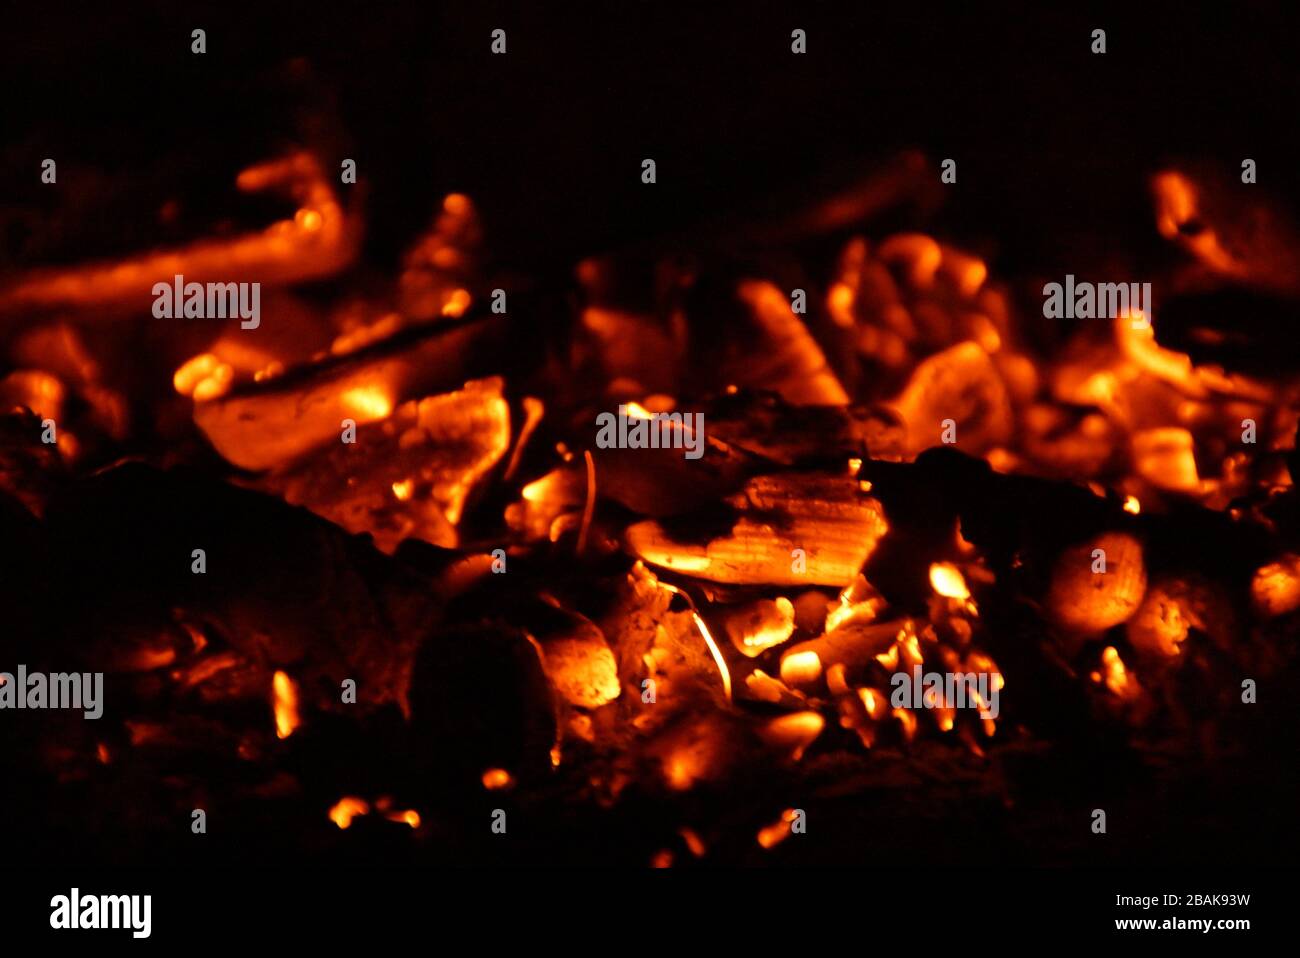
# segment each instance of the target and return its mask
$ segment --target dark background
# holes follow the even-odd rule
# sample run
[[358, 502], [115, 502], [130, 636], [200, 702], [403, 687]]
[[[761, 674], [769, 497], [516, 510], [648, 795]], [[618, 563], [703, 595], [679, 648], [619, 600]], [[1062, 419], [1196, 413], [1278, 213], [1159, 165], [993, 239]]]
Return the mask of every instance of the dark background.
[[[250, 6], [144, 3], [8, 13], [0, 38], [6, 134], [0, 168], [4, 212], [0, 267], [72, 260], [199, 234], [232, 211], [234, 172], [293, 141], [357, 160], [366, 193], [367, 262], [387, 271], [427, 222], [441, 194], [468, 192], [482, 208], [493, 253], [519, 266], [570, 265], [577, 256], [759, 211], [789, 207], [856, 177], [902, 146], [959, 161], [946, 221], [952, 234], [977, 240], [1003, 270], [1058, 274], [1064, 261], [1131, 229], [1152, 230], [1144, 177], [1167, 161], [1191, 157], [1236, 177], [1243, 157], [1257, 159], [1261, 190], [1275, 191], [1296, 209], [1294, 129], [1300, 105], [1295, 34], [1279, 6], [1264, 4], [1099, 6], [757, 3], [722, 5], [646, 3], [508, 5], [478, 2], [457, 4]], [[60, 189], [39, 185], [40, 159], [59, 159]], [[182, 200], [181, 217], [163, 229], [153, 215], [166, 199]], [[656, 158], [659, 180], [652, 189], [639, 183], [641, 158]], [[495, 26], [508, 30], [508, 55], [491, 56], [489, 34]], [[791, 55], [790, 30], [807, 30], [809, 53]], [[1107, 54], [1090, 53], [1092, 28], [1107, 29]], [[190, 30], [207, 30], [207, 54], [190, 53]], [[58, 222], [63, 204], [77, 211], [75, 229]]]

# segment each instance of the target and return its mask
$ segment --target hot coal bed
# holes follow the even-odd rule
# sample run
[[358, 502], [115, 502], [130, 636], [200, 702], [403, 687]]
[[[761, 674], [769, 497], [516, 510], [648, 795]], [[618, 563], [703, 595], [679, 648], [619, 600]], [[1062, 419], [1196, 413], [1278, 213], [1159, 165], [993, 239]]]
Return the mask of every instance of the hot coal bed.
[[[1288, 860], [1295, 781], [1300, 553], [1296, 367], [1285, 345], [1300, 298], [1288, 205], [1232, 168], [1196, 160], [1098, 174], [1122, 226], [1055, 259], [1058, 271], [999, 265], [997, 222], [949, 212], [966, 173], [940, 153], [892, 149], [855, 158], [852, 176], [795, 183], [688, 229], [610, 227], [585, 240], [556, 216], [559, 247], [511, 235], [510, 217], [482, 215], [495, 196], [436, 180], [368, 208], [366, 143], [348, 142], [309, 62], [294, 60], [263, 77], [296, 130], [189, 195], [184, 154], [165, 153], [153, 177], [102, 170], [95, 194], [81, 189], [94, 164], [65, 163], [6, 212], [11, 239], [0, 285], [0, 705], [6, 783], [0, 805], [16, 855], [96, 862], [792, 864], [1094, 864]], [[647, 150], [621, 158], [630, 189], [654, 190], [675, 173]], [[1019, 207], [1017, 229], [1052, 236], [1059, 209]], [[131, 225], [122, 239], [97, 226], [106, 204]]]

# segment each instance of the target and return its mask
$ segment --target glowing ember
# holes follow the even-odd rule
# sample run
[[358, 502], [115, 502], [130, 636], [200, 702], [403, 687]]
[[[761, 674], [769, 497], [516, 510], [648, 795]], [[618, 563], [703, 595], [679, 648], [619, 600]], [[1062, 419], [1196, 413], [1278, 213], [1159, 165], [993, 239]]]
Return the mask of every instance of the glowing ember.
[[1135, 678], [1130, 675], [1114, 646], [1107, 646], [1102, 652], [1102, 672], [1092, 672], [1092, 679], [1097, 682], [1103, 682], [1111, 692], [1123, 699], [1134, 699], [1139, 695], [1140, 691]]
[[218, 398], [228, 392], [233, 378], [233, 368], [212, 353], [203, 353], [188, 360], [177, 369], [173, 377], [173, 385], [177, 392], [191, 397], [197, 401], [202, 401]]
[[293, 682], [284, 671], [276, 671], [273, 677], [273, 701], [277, 734], [280, 739], [287, 739], [300, 724], [298, 709], [298, 692]]
[[858, 694], [869, 717], [876, 719], [880, 718], [886, 709], [883, 697], [873, 689], [867, 688], [860, 688]]
[[787, 808], [782, 814], [779, 820], [774, 824], [761, 828], [757, 835], [758, 844], [765, 849], [770, 849], [786, 839], [791, 833], [791, 824], [796, 820], [796, 810]]
[[725, 696], [730, 701], [732, 694], [731, 679], [729, 670], [725, 661], [722, 656], [720, 651], [701, 616], [697, 613], [692, 613], [697, 628], [704, 640], [718, 668], [722, 682]]
[[1130, 495], [1125, 497], [1124, 508], [1125, 511], [1135, 515], [1140, 514], [1141, 508], [1140, 502], [1136, 496]]
[[367, 422], [385, 418], [391, 414], [393, 406], [391, 399], [385, 390], [379, 387], [359, 387], [350, 390], [343, 394], [342, 399], [345, 407], [353, 411], [359, 422]]
[[706, 853], [706, 846], [695, 831], [689, 828], [683, 827], [678, 832], [687, 846], [692, 855], [697, 858], [702, 858]]
[[1254, 574], [1251, 584], [1252, 604], [1260, 614], [1270, 617], [1280, 616], [1300, 608], [1300, 555], [1288, 554], [1277, 561], [1260, 567]]
[[789, 639], [794, 629], [794, 606], [786, 597], [779, 597], [774, 600], [762, 600], [744, 608], [741, 612], [727, 617], [726, 630], [737, 650], [748, 657], [756, 657], [766, 650], [782, 643]]
[[940, 562], [930, 565], [930, 582], [935, 591], [942, 596], [962, 600], [970, 599], [970, 593], [961, 572], [952, 563]]
[[805, 750], [821, 733], [825, 726], [825, 721], [819, 712], [808, 710], [772, 719], [759, 733], [768, 744], [783, 748], [792, 749], [792, 759], [797, 762], [801, 759]]
[[914, 738], [918, 725], [916, 717], [913, 713], [905, 709], [899, 708], [894, 708], [892, 713], [899, 721], [902, 727], [906, 739], [910, 741]]
[[328, 817], [341, 829], [347, 829], [351, 824], [354, 817], [370, 813], [368, 803], [359, 798], [351, 796], [345, 796], [329, 810]]
[[482, 783], [484, 788], [490, 790], [496, 790], [508, 788], [513, 784], [513, 779], [509, 772], [500, 768], [493, 768], [485, 771], [482, 776]]
[[419, 828], [421, 821], [419, 814], [414, 810], [393, 810], [385, 813], [385, 817], [390, 821], [403, 823], [414, 829]]
[[817, 652], [809, 650], [790, 654], [783, 657], [780, 664], [780, 673], [782, 681], [789, 685], [802, 685], [814, 682], [822, 675], [822, 664]]

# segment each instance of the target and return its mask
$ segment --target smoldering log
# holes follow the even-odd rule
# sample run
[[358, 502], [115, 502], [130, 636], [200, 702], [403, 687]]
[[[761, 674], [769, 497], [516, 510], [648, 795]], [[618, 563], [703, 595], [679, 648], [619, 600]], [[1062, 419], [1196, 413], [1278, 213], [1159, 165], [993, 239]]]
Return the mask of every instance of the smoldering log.
[[[115, 636], [170, 628], [174, 608], [207, 625], [241, 655], [267, 669], [286, 668], [321, 707], [338, 707], [340, 683], [349, 677], [358, 683], [357, 706], [364, 710], [390, 703], [403, 704], [415, 651], [437, 614], [437, 597], [426, 577], [376, 551], [364, 538], [350, 536], [332, 524], [271, 497], [181, 470], [164, 471], [138, 463], [126, 463], [74, 483], [51, 501], [46, 518], [59, 588], [79, 598], [61, 608], [65, 635], [72, 643], [96, 635], [111, 643]], [[195, 550], [202, 550], [203, 572], [196, 572]]]
[[863, 494], [853, 477], [800, 472], [759, 476], [750, 480], [743, 491], [727, 500], [727, 509], [714, 508], [667, 523], [648, 521], [631, 525], [625, 533], [629, 549], [647, 563], [708, 580], [730, 584], [827, 585], [842, 587], [852, 581], [887, 528], [879, 502]]
[[489, 371], [493, 364], [490, 357], [506, 327], [501, 318], [475, 317], [408, 329], [372, 346], [233, 391], [221, 398], [195, 403], [194, 420], [220, 454], [235, 465], [254, 472], [280, 466], [329, 441], [339, 441], [344, 419], [360, 425], [386, 418], [398, 403], [460, 386], [478, 371]]
[[717, 499], [735, 492], [760, 465], [755, 458], [705, 435], [705, 454], [695, 459], [686, 459], [681, 448], [626, 449], [614, 448], [592, 450], [598, 494], [643, 515], [661, 517], [680, 514], [698, 508], [700, 502]]

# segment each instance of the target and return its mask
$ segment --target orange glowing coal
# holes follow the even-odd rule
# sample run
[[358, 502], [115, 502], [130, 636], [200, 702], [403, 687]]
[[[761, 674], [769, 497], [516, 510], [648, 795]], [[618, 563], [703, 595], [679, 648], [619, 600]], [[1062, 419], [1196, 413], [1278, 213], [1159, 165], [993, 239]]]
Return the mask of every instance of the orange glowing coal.
[[413, 829], [419, 828], [421, 821], [419, 814], [414, 810], [394, 810], [385, 813], [385, 817], [390, 821], [402, 823], [406, 824]]
[[970, 593], [962, 574], [953, 563], [943, 562], [931, 564], [929, 573], [931, 584], [936, 593], [944, 597], [965, 600], [970, 599]]
[[1129, 700], [1136, 699], [1141, 692], [1136, 679], [1129, 673], [1116, 648], [1107, 645], [1102, 654], [1102, 670], [1092, 673], [1092, 677], [1095, 682], [1103, 682], [1110, 691], [1122, 699]]
[[339, 829], [347, 829], [351, 824], [354, 817], [368, 814], [370, 809], [368, 803], [362, 799], [352, 796], [345, 796], [330, 809], [328, 815], [330, 819]]
[[493, 768], [485, 771], [482, 776], [482, 783], [484, 788], [490, 790], [496, 790], [508, 788], [513, 784], [513, 779], [509, 772], [500, 768]]
[[791, 833], [791, 827], [798, 814], [795, 809], [786, 809], [777, 822], [760, 829], [757, 835], [758, 844], [765, 849], [770, 849], [786, 839]]
[[272, 686], [277, 738], [286, 739], [301, 725], [298, 709], [298, 695], [296, 686], [284, 671], [275, 671]]

